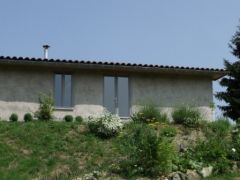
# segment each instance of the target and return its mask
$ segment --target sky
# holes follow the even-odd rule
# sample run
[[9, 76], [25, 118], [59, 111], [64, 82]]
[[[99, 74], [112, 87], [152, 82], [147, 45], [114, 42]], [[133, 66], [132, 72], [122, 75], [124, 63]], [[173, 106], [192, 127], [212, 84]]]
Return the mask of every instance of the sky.
[[[223, 58], [234, 62], [235, 58], [231, 55], [228, 44], [232, 36], [235, 32], [239, 23], [240, 14], [239, 10], [240, 4], [239, 0], [146, 0], [50, 0], [43, 0], [39, 1], [27, 0], [15, 1], [17, 0], [0, 0], [1, 9], [0, 14], [0, 55], [9, 56], [43, 57], [42, 44], [49, 44], [51, 47], [49, 51], [49, 58], [89, 60], [156, 64], [169, 65], [175, 65], [201, 67], [223, 68]], [[222, 90], [218, 83], [214, 81], [214, 92]], [[217, 105], [221, 103], [216, 101]]]

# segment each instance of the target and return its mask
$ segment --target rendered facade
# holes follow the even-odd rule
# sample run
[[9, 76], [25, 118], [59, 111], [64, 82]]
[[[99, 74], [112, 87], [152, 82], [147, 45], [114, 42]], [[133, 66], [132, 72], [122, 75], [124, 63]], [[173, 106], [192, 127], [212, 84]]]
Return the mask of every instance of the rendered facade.
[[213, 96], [212, 81], [220, 78], [226, 74], [225, 70], [219, 69], [197, 68], [164, 66], [144, 65], [117, 63], [65, 60], [7, 57], [0, 57], [0, 118], [8, 120], [11, 113], [17, 113], [21, 121], [25, 113], [34, 113], [38, 108], [38, 98], [40, 93], [52, 94], [55, 102], [55, 108], [54, 115], [60, 119], [68, 113], [75, 116], [80, 115], [85, 117], [98, 115], [105, 108], [111, 112], [117, 114], [123, 118], [127, 118], [142, 105], [146, 103], [151, 102], [159, 106], [161, 109], [169, 114], [174, 107], [185, 104], [195, 106], [199, 108], [206, 119], [212, 119], [213, 112], [210, 106], [213, 102]]

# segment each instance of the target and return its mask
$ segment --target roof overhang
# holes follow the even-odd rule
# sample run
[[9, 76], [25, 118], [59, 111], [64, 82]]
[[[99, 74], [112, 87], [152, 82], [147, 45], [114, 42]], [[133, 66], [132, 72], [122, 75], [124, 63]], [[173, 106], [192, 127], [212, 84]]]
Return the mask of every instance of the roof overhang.
[[38, 68], [52, 68], [56, 69], [60, 68], [66, 70], [75, 70], [82, 69], [100, 71], [128, 72], [144, 73], [153, 74], [168, 74], [181, 75], [204, 76], [209, 77], [213, 80], [216, 80], [226, 75], [227, 75], [227, 71], [223, 69], [205, 68], [194, 67], [172, 66], [155, 65], [149, 64], [135, 64], [127, 63], [105, 62], [88, 61], [70, 60], [48, 59], [22, 57], [18, 57], [0, 56], [0, 65], [21, 66], [26, 66]]

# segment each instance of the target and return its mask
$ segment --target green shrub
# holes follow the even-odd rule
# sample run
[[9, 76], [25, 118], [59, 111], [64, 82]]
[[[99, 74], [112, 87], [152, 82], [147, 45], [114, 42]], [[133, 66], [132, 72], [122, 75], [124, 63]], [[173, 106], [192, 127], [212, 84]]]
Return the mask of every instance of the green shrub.
[[229, 152], [231, 149], [231, 145], [229, 141], [225, 138], [217, 137], [208, 137], [208, 139], [201, 141], [198, 142], [195, 147], [191, 148], [188, 149], [188, 150], [181, 159], [181, 165], [179, 166], [184, 166], [184, 169], [196, 169], [200, 170], [203, 167], [209, 166], [209, 165], [213, 166], [214, 172], [216, 174], [226, 173], [226, 172], [230, 171], [231, 166], [231, 162], [229, 158]]
[[168, 123], [169, 121], [169, 119], [166, 113], [161, 113], [161, 115], [159, 119], [158, 118], [158, 122]]
[[231, 134], [233, 147], [231, 153], [231, 158], [236, 161], [236, 160], [239, 161], [240, 159], [240, 137], [239, 124], [237, 124], [232, 131]]
[[75, 121], [79, 123], [82, 123], [83, 121], [83, 117], [81, 116], [76, 116]]
[[211, 129], [214, 134], [215, 135], [221, 137], [227, 136], [229, 133], [231, 126], [230, 122], [226, 119], [224, 118], [220, 118], [222, 119], [217, 119], [217, 120], [210, 123], [209, 124], [210, 129]]
[[53, 99], [51, 95], [41, 94], [39, 97], [39, 108], [37, 112], [35, 112], [35, 115], [38, 119], [39, 120], [47, 121], [52, 119], [53, 117], [53, 110], [54, 106], [53, 108], [54, 103]]
[[161, 129], [160, 130], [160, 136], [168, 137], [172, 137], [176, 136], [177, 133], [176, 128], [169, 126], [167, 126]]
[[187, 127], [198, 127], [200, 123], [201, 115], [199, 111], [199, 110], [196, 109], [188, 106], [183, 106], [176, 108], [172, 113], [172, 117], [175, 123], [178, 124], [182, 124], [186, 126]]
[[32, 114], [28, 113], [27, 112], [24, 116], [24, 121], [27, 122], [34, 120], [33, 119], [33, 118]]
[[118, 134], [122, 128], [122, 124], [120, 119], [118, 116], [114, 115], [107, 111], [103, 111], [105, 112], [99, 117], [94, 118], [90, 116], [87, 123], [90, 131], [96, 135], [102, 138], [107, 138], [112, 137]]
[[18, 121], [18, 115], [16, 113], [12, 113], [10, 117], [9, 118], [10, 121], [14, 122]]
[[210, 164], [213, 165], [215, 173], [224, 173], [229, 171], [231, 166], [230, 162], [228, 158], [229, 150], [232, 148], [229, 146], [229, 142], [220, 137], [221, 138], [210, 138], [206, 141], [201, 142], [194, 148], [194, 152], [195, 156], [198, 161], [202, 161], [206, 164]]
[[192, 149], [186, 149], [188, 150], [183, 153], [179, 153], [177, 157], [176, 155], [176, 159], [174, 159], [174, 171], [178, 171], [185, 172], [189, 169], [191, 169], [199, 171], [204, 167], [206, 166], [203, 163], [196, 160], [192, 157], [194, 152], [193, 153]]
[[155, 105], [149, 104], [148, 105], [144, 105], [138, 112], [134, 113], [132, 117], [131, 118], [133, 121], [138, 122], [148, 123], [157, 122], [168, 122], [168, 118], [166, 114], [165, 113], [163, 114], [159, 111]]
[[126, 134], [121, 137], [121, 148], [125, 153], [126, 158], [120, 162], [121, 172], [128, 176], [132, 176], [140, 174], [148, 176], [156, 176], [160, 174], [165, 174], [171, 171], [172, 167], [172, 160], [174, 159], [175, 153], [172, 143], [164, 139], [159, 139], [155, 130], [145, 124], [139, 123], [132, 123], [128, 125]]
[[65, 121], [68, 122], [72, 122], [73, 120], [73, 116], [71, 115], [66, 115], [64, 118]]
[[174, 166], [174, 164], [173, 163], [176, 157], [176, 154], [175, 149], [173, 145], [170, 141], [166, 140], [163, 138], [162, 138], [159, 143], [158, 150], [158, 159], [157, 159], [159, 163], [159, 171], [161, 174], [165, 174], [169, 173], [173, 170]]

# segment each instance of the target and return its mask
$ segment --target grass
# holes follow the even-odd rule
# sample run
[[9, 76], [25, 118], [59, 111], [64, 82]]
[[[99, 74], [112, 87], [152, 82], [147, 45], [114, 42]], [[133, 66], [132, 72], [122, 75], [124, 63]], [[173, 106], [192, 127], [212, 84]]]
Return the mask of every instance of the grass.
[[[132, 124], [126, 125], [120, 135], [116, 137], [104, 140], [97, 137], [90, 133], [86, 126], [83, 124], [75, 122], [37, 121], [25, 122], [10, 122], [0, 121], [0, 179], [3, 180], [40, 179], [72, 179], [76, 177], [81, 177], [86, 174], [91, 173], [94, 171], [105, 172], [107, 177], [118, 179], [122, 178], [117, 174], [112, 174], [118, 169], [120, 160], [126, 158], [126, 156], [129, 152], [126, 147], [122, 148], [123, 142], [131, 139], [127, 138], [132, 134], [131, 128]], [[181, 135], [180, 131], [190, 130], [182, 125], [169, 124], [162, 124], [156, 123], [153, 128], [157, 130], [159, 134], [167, 138], [174, 138], [176, 132]], [[212, 123], [211, 128], [216, 133], [216, 129], [222, 132], [229, 129], [228, 124], [224, 121], [219, 121], [221, 122]], [[240, 176], [240, 173], [235, 173], [231, 174], [227, 174], [211, 177], [207, 179], [233, 179]], [[152, 127], [152, 123], [148, 125]]]
[[53, 122], [44, 122], [37, 121], [25, 123], [17, 122], [12, 123], [6, 122], [0, 122], [0, 175], [1, 179], [9, 179], [14, 180], [39, 178], [42, 179], [49, 177], [54, 179], [58, 178], [67, 179], [87, 173], [96, 170], [105, 171], [109, 169], [111, 164], [114, 163], [114, 157], [117, 156], [118, 152], [114, 146], [113, 140], [101, 140], [87, 132], [86, 127], [77, 123]]

